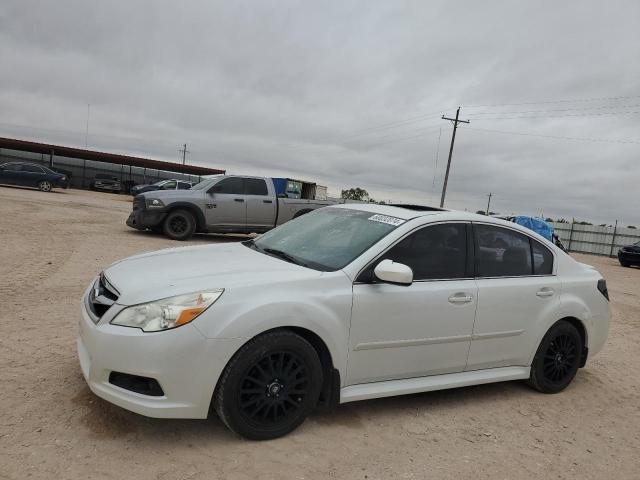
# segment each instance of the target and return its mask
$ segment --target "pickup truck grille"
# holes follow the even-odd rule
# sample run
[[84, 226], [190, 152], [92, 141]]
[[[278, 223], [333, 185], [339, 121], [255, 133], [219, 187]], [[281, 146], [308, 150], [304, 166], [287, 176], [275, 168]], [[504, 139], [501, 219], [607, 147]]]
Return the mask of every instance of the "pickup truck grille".
[[87, 298], [87, 306], [91, 314], [92, 319], [96, 324], [111, 306], [116, 302], [119, 297], [119, 292], [108, 282], [103, 273], [101, 273], [99, 277], [95, 282]]

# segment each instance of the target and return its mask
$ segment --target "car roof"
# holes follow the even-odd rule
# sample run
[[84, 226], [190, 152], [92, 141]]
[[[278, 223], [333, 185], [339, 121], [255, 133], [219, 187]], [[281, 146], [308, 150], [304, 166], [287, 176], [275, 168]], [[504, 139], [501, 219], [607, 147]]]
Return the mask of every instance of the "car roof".
[[414, 205], [402, 205], [394, 204], [390, 205], [371, 203], [356, 202], [352, 203], [346, 203], [333, 206], [335, 208], [341, 208], [358, 210], [363, 211], [400, 218], [406, 220], [429, 215], [440, 214], [449, 211], [433, 207]]
[[479, 223], [485, 223], [508, 227], [508, 228], [521, 231], [529, 235], [535, 232], [512, 222], [498, 218], [464, 211], [441, 209], [434, 207], [415, 205], [390, 205], [370, 203], [354, 203], [337, 204], [330, 208], [341, 208], [359, 210], [409, 220], [428, 216], [430, 221], [471, 221]]

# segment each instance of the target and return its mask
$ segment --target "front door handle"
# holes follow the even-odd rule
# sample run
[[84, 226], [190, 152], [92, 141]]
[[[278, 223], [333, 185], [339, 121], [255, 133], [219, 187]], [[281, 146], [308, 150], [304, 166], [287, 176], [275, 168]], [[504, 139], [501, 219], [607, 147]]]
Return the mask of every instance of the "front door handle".
[[263, 203], [270, 204], [272, 203], [272, 200], [263, 200]]
[[546, 287], [541, 289], [536, 293], [537, 296], [542, 298], [546, 297], [550, 297], [554, 295], [555, 293], [553, 289], [547, 288]]
[[244, 199], [239, 198], [235, 198], [234, 201], [239, 202], [244, 202]]
[[467, 294], [463, 293], [458, 293], [453, 295], [448, 298], [448, 301], [453, 304], [464, 304], [469, 303], [473, 301], [473, 297]]

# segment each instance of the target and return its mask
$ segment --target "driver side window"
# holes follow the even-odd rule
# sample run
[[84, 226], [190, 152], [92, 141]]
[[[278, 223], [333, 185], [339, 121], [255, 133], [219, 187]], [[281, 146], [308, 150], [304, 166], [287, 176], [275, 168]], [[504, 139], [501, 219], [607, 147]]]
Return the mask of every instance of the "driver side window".
[[244, 182], [242, 178], [238, 177], [229, 177], [222, 180], [215, 185], [211, 188], [212, 193], [223, 194], [227, 194], [244, 195]]
[[409, 235], [392, 247], [360, 276], [363, 280], [367, 277], [373, 279], [373, 268], [381, 261], [387, 259], [409, 266], [413, 271], [414, 281], [425, 280], [437, 280], [466, 278], [470, 276], [467, 272], [467, 231], [466, 224], [459, 223], [429, 225]]

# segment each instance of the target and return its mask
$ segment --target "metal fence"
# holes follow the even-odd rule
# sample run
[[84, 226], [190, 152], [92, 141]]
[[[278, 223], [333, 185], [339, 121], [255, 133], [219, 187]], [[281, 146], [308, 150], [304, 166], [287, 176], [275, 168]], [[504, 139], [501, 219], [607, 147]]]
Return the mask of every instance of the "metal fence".
[[552, 222], [555, 232], [558, 236], [568, 251], [608, 256], [616, 256], [619, 248], [623, 246], [638, 242], [640, 239], [640, 230], [617, 226], [617, 221], [614, 226], [606, 226], [584, 225], [573, 223], [564, 223]]

